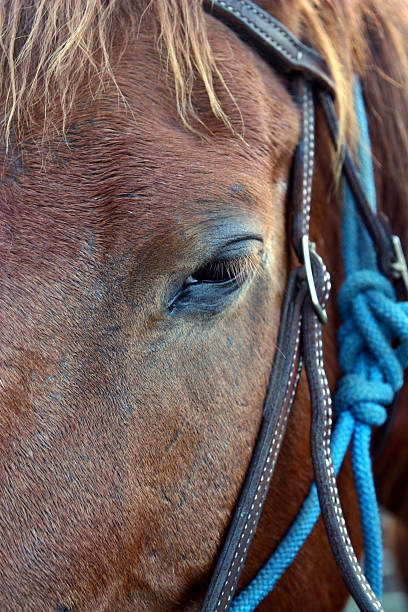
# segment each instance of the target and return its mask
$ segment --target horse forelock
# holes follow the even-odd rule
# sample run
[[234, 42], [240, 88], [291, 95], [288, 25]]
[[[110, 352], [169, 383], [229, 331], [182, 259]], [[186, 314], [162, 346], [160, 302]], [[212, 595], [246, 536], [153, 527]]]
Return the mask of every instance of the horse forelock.
[[[23, 0], [4, 4], [0, 10], [0, 75], [2, 87], [3, 114], [1, 124], [7, 146], [11, 132], [18, 143], [34, 123], [41, 123], [43, 137], [54, 130], [64, 133], [81, 84], [86, 83], [94, 97], [105, 88], [107, 81], [116, 85], [119, 96], [126, 105], [115, 77], [115, 69], [129, 41], [147, 30], [154, 30], [157, 48], [173, 78], [178, 112], [184, 124], [189, 128], [198, 117], [192, 101], [193, 91], [197, 78], [204, 85], [213, 114], [235, 131], [217, 93], [219, 85], [226, 88], [222, 72], [223, 59], [211, 47], [200, 0], [137, 0], [108, 0], [104, 2], [91, 2], [87, 0]], [[367, 48], [367, 20], [378, 29], [378, 36], [392, 38], [401, 68], [396, 88], [406, 84], [408, 69], [403, 40], [397, 25], [404, 12], [401, 1], [393, 3], [394, 19], [390, 19], [388, 4], [380, 0], [362, 0], [351, 2], [333, 2], [329, 0], [301, 0], [297, 3], [265, 0], [259, 4], [277, 16], [317, 48], [329, 65], [336, 85], [340, 135], [352, 143], [357, 132], [352, 100], [349, 94], [353, 72], [364, 75], [373, 59]]]

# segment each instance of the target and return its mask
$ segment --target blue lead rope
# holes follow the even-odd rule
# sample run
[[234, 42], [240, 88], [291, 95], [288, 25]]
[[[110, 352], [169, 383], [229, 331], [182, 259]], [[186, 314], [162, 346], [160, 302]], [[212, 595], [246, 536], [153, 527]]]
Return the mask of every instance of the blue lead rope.
[[[339, 364], [342, 375], [334, 399], [334, 403], [337, 414], [348, 412], [354, 417], [354, 428], [352, 446], [352, 467], [360, 511], [364, 548], [364, 571], [367, 579], [379, 599], [382, 592], [382, 545], [380, 521], [371, 466], [370, 450], [371, 430], [372, 426], [381, 426], [387, 419], [386, 406], [390, 405], [403, 383], [403, 370], [408, 364], [408, 303], [397, 302], [392, 284], [378, 270], [375, 250], [367, 231], [358, 216], [352, 194], [346, 185], [344, 197], [342, 219], [342, 253], [345, 276], [345, 281], [339, 293], [338, 302], [340, 315], [343, 322], [338, 334]], [[376, 212], [376, 202], [370, 143], [361, 87], [356, 78], [354, 89], [356, 110], [360, 132], [360, 138], [358, 150], [360, 178], [372, 210]], [[399, 345], [393, 349], [392, 343]]]
[[[345, 281], [339, 293], [339, 310], [343, 322], [338, 334], [339, 362], [342, 375], [334, 398], [334, 403], [337, 416], [331, 439], [331, 452], [336, 476], [342, 463], [350, 441], [352, 441], [352, 466], [360, 510], [365, 557], [364, 566], [365, 575], [377, 597], [381, 598], [382, 584], [382, 547], [379, 515], [372, 473], [370, 454], [371, 426], [381, 426], [387, 418], [386, 406], [390, 404], [403, 382], [403, 370], [408, 364], [408, 303], [397, 302], [392, 284], [379, 272], [376, 262], [376, 253], [371, 240], [357, 212], [352, 194], [346, 185], [344, 193], [342, 212], [342, 252], [345, 276]], [[233, 600], [231, 608], [234, 612], [251, 612], [264, 599], [296, 556], [320, 515], [320, 509], [315, 482], [313, 483], [295, 520], [271, 557], [250, 584]], [[375, 189], [368, 128], [360, 84], [356, 78], [354, 90], [356, 112], [359, 124], [360, 138], [358, 149], [360, 178], [371, 208], [376, 211]]]

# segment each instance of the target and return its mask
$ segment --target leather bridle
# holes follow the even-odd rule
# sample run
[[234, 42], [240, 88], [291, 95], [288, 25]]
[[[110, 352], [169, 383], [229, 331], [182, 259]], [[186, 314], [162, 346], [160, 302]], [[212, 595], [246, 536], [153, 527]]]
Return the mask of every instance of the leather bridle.
[[[204, 8], [244, 37], [277, 69], [289, 76], [296, 101], [301, 112], [301, 136], [294, 159], [293, 182], [291, 189], [292, 245], [301, 264], [290, 273], [283, 303], [277, 345], [263, 409], [263, 416], [256, 444], [243, 486], [202, 607], [205, 612], [229, 610], [260, 515], [274, 470], [304, 361], [309, 386], [311, 405], [311, 455], [322, 515], [330, 544], [339, 569], [351, 594], [361, 609], [368, 612], [382, 610], [381, 605], [364, 576], [354, 552], [343, 517], [330, 451], [332, 420], [331, 398], [324, 369], [322, 346], [322, 325], [326, 320], [325, 306], [329, 296], [330, 280], [324, 264], [309, 240], [309, 228], [314, 158], [314, 115], [316, 102], [322, 107], [333, 143], [337, 146], [337, 119], [333, 101], [335, 93], [333, 81], [324, 59], [313, 49], [300, 42], [279, 22], [249, 0], [203, 0]], [[360, 215], [376, 249], [379, 269], [388, 278], [408, 289], [408, 275], [398, 237], [391, 235], [386, 222], [372, 211], [367, 201], [350, 154], [344, 145], [342, 173], [352, 192]]]

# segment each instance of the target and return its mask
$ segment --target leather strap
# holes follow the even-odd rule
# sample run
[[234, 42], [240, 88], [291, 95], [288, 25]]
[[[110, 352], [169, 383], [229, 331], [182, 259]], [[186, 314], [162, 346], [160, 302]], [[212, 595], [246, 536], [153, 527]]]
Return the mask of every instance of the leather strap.
[[290, 200], [290, 213], [292, 218], [291, 229], [291, 240], [299, 261], [303, 262], [302, 238], [309, 235], [311, 204], [312, 187], [314, 168], [315, 146], [315, 107], [312, 83], [308, 81], [299, 75], [295, 80], [293, 87], [295, 99], [301, 111], [301, 137], [294, 155]]
[[204, 0], [203, 5], [205, 9], [224, 21], [231, 27], [250, 36], [250, 41], [266, 53], [267, 59], [276, 67], [278, 63], [280, 69], [285, 72], [297, 72], [310, 75], [325, 90], [334, 92], [334, 83], [325, 61], [315, 50], [303, 44], [288, 30], [284, 26], [265, 11], [249, 0]]
[[[307, 303], [311, 299], [307, 296], [304, 310], [303, 325], [303, 353], [310, 394], [311, 408], [311, 422], [310, 441], [312, 461], [322, 515], [331, 548], [342, 576], [359, 609], [365, 612], [381, 611], [382, 607], [367, 581], [356, 558], [343, 515], [330, 450], [330, 444], [332, 421], [332, 402], [324, 367], [322, 332], [322, 327], [316, 314]], [[327, 302], [329, 290], [327, 276], [324, 265], [318, 261], [318, 256], [313, 254], [314, 279], [323, 304]]]
[[285, 294], [278, 338], [270, 380], [264, 404], [262, 420], [254, 452], [234, 514], [202, 607], [202, 612], [225, 611], [229, 609], [260, 515], [274, 470], [290, 412], [296, 392], [301, 368], [300, 343], [302, 308], [307, 292], [303, 268], [297, 268], [290, 275]]

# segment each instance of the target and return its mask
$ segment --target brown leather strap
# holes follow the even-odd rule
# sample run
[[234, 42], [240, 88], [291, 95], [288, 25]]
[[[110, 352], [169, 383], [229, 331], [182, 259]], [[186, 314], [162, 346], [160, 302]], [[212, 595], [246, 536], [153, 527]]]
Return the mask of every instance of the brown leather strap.
[[303, 263], [302, 237], [309, 235], [312, 187], [314, 168], [315, 146], [315, 108], [312, 84], [299, 75], [295, 81], [293, 88], [296, 101], [301, 112], [301, 136], [295, 154], [293, 163], [290, 201], [291, 231], [292, 244], [299, 260]]
[[[349, 590], [362, 612], [382, 611], [381, 605], [366, 579], [356, 558], [343, 515], [330, 450], [330, 442], [332, 422], [332, 402], [324, 367], [322, 329], [319, 319], [311, 307], [309, 295], [307, 296], [303, 316], [303, 353], [310, 394], [311, 408], [311, 423], [310, 440], [312, 461], [322, 516], [332, 551], [343, 578]], [[325, 269], [317, 255], [312, 254], [315, 283], [323, 305], [327, 301], [329, 288]]]
[[332, 78], [325, 61], [315, 50], [303, 44], [279, 22], [262, 9], [249, 0], [204, 0], [203, 5], [205, 9], [224, 21], [231, 27], [250, 35], [250, 41], [262, 49], [275, 67], [278, 63], [281, 70], [308, 74], [326, 90], [334, 92], [334, 84]]
[[264, 404], [262, 420], [254, 452], [234, 514], [202, 607], [202, 612], [221, 612], [229, 609], [261, 512], [272, 476], [297, 388], [301, 368], [300, 345], [302, 308], [307, 291], [303, 268], [297, 268], [289, 277], [284, 299], [279, 333], [270, 380]]

